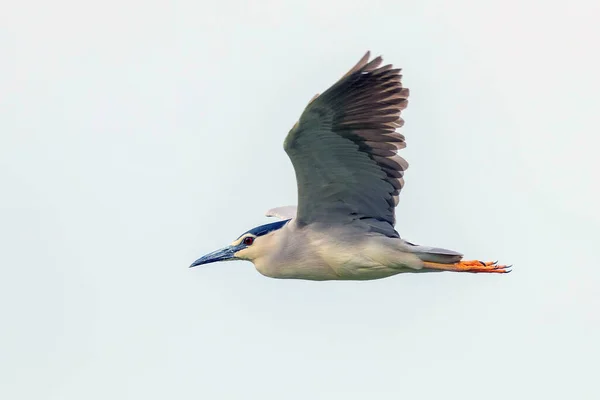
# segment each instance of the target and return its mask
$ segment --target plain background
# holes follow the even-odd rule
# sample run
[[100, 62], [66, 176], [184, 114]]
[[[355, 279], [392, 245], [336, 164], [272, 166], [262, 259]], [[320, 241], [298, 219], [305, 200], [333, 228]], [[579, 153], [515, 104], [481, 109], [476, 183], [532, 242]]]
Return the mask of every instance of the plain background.
[[[600, 5], [597, 1], [367, 1], [360, 5], [347, 1], [116, 1], [88, 2], [59, 0], [3, 2], [0, 14], [0, 398], [11, 399], [599, 399], [600, 316], [598, 247], [600, 220], [598, 129]], [[411, 89], [410, 105], [404, 114], [408, 146], [402, 154], [411, 163], [397, 214], [399, 232], [413, 242], [456, 249], [471, 257], [516, 264], [512, 275], [451, 274], [405, 275], [372, 282], [312, 282], [268, 280], [246, 262], [215, 264], [191, 270], [187, 266], [201, 255], [229, 243], [245, 230], [268, 221], [262, 214], [271, 207], [296, 203], [294, 172], [282, 148], [283, 139], [313, 95], [324, 90], [357, 62], [367, 49], [403, 69], [405, 86]]]

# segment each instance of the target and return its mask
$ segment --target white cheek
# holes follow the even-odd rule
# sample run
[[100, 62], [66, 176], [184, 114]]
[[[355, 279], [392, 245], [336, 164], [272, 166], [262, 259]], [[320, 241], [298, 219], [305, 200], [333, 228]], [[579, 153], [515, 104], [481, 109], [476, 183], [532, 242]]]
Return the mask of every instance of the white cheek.
[[240, 259], [251, 259], [252, 255], [252, 249], [251, 247], [247, 247], [234, 253], [234, 256]]

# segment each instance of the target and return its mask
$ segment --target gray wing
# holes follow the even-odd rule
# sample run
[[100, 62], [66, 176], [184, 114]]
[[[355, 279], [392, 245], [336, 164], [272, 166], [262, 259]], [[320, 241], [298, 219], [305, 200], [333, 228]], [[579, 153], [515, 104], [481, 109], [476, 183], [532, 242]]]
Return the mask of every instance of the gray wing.
[[285, 139], [284, 148], [291, 160], [295, 170], [298, 188], [297, 224], [308, 224], [317, 222], [346, 224], [352, 221], [361, 221], [372, 230], [393, 237], [399, 237], [395, 229], [395, 208], [404, 182], [402, 177], [409, 164], [397, 154], [397, 150], [405, 147], [404, 136], [396, 132], [396, 128], [404, 125], [399, 113], [407, 106], [408, 89], [402, 87], [400, 69], [392, 69], [391, 65], [380, 66], [382, 58], [378, 57], [369, 62], [369, 51], [357, 65], [320, 96], [315, 96]]
[[293, 205], [284, 206], [273, 208], [269, 210], [265, 213], [265, 216], [270, 217], [275, 217], [281, 219], [291, 219], [296, 217], [297, 207]]

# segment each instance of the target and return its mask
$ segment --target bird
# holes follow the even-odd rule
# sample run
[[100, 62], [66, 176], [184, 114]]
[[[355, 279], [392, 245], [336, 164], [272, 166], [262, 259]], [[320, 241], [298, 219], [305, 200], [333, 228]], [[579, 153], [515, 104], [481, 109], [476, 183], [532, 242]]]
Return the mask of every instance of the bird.
[[326, 90], [312, 98], [284, 140], [284, 148], [294, 168], [297, 185], [297, 206], [275, 207], [265, 214], [278, 220], [248, 230], [224, 248], [205, 255], [192, 263], [189, 268], [221, 261], [244, 260], [251, 261], [259, 273], [270, 278], [318, 281], [345, 280], [371, 280], [385, 278], [402, 273], [433, 272], [508, 273], [513, 266], [475, 260], [463, 260], [463, 254], [452, 250], [415, 244], [401, 238], [395, 227], [395, 213], [408, 164], [397, 152], [406, 147], [405, 136], [397, 131], [404, 123], [400, 113], [408, 104], [409, 89], [402, 86], [402, 69], [383, 64], [381, 55], [372, 59], [368, 50], [357, 64]]

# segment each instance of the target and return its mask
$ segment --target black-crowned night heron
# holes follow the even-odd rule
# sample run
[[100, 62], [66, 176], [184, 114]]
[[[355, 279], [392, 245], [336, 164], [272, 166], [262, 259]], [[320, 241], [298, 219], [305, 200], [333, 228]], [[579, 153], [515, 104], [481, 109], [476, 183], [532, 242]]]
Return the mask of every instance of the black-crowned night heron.
[[403, 176], [408, 164], [396, 151], [405, 147], [405, 137], [395, 129], [404, 125], [399, 113], [406, 107], [409, 90], [402, 87], [400, 70], [388, 65], [380, 67], [383, 58], [378, 57], [369, 62], [369, 51], [357, 65], [326, 91], [312, 99], [284, 141], [284, 147], [295, 169], [298, 191], [298, 206], [288, 206], [268, 210], [267, 216], [279, 217], [280, 221], [260, 226], [246, 232], [226, 247], [199, 258], [191, 266], [229, 260], [250, 260], [261, 274], [269, 277], [315, 280], [365, 280], [382, 278], [405, 272], [451, 271], [505, 273], [510, 267], [491, 262], [463, 261], [460, 253], [440, 248], [416, 245], [401, 239], [395, 228], [395, 208], [404, 183]]

